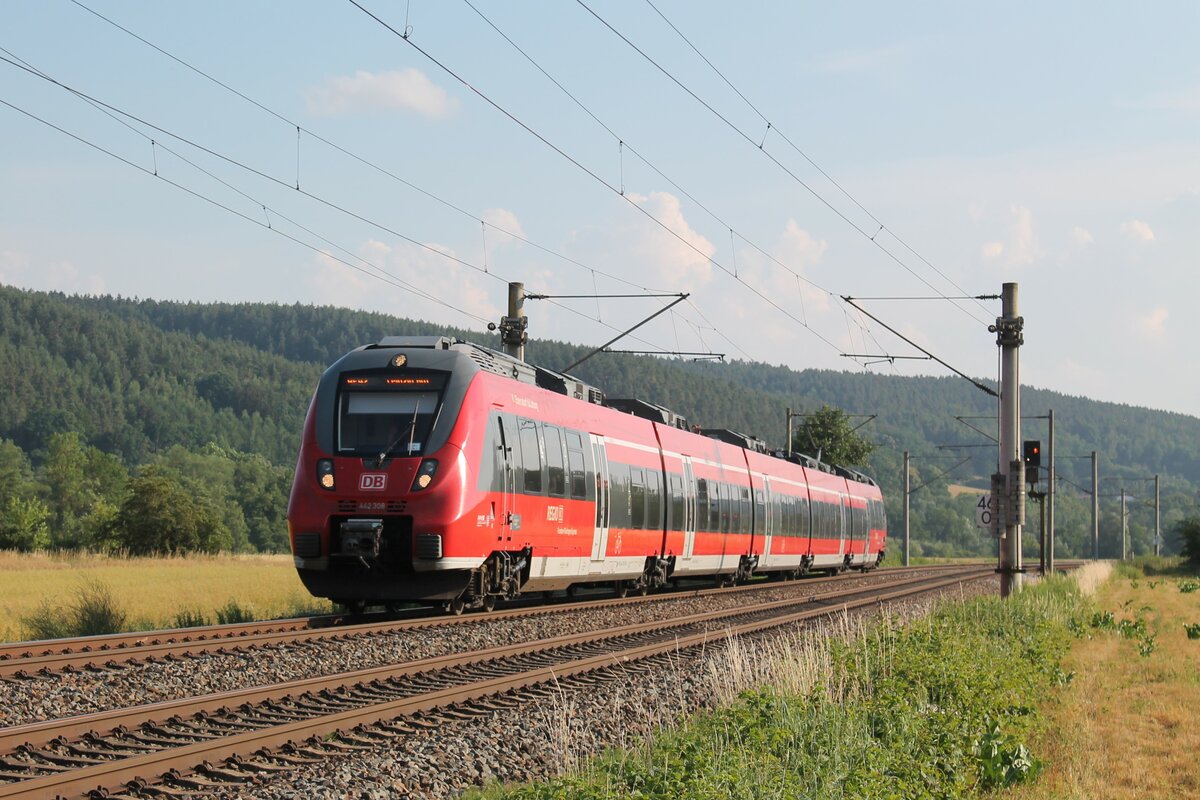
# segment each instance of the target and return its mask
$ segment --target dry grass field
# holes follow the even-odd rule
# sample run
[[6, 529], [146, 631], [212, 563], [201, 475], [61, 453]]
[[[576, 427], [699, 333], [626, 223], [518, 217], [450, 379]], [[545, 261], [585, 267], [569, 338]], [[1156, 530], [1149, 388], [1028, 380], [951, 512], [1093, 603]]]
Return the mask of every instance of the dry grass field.
[[132, 629], [147, 629], [173, 627], [178, 613], [196, 613], [215, 621], [216, 611], [233, 602], [260, 618], [329, 611], [329, 603], [315, 600], [306, 592], [295, 573], [291, 555], [195, 555], [183, 557], [133, 558], [71, 553], [53, 554], [0, 551], [0, 639], [11, 641], [29, 638], [29, 630], [22, 620], [42, 609], [68, 607], [85, 585], [105, 586], [121, 609], [126, 612]]
[[1047, 763], [1047, 770], [1038, 783], [1006, 794], [1015, 800], [1134, 800], [1200, 798], [1200, 726], [1195, 725], [1200, 702], [1200, 639], [1189, 639], [1184, 625], [1200, 624], [1200, 591], [1184, 592], [1179, 588], [1200, 580], [1163, 577], [1129, 578], [1125, 573], [1106, 582], [1095, 597], [1100, 608], [1111, 612], [1117, 625], [1143, 618], [1147, 627], [1144, 636], [1126, 636], [1113, 632], [1091, 631], [1089, 636], [1076, 642], [1064, 668], [1075, 673], [1073, 684], [1054, 698], [1046, 708], [1050, 720], [1046, 737], [1033, 748]]

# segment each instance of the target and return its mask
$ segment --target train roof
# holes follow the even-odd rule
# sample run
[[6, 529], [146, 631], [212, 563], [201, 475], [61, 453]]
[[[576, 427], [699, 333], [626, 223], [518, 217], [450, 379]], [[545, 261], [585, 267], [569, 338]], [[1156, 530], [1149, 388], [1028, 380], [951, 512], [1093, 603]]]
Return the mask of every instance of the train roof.
[[692, 432], [755, 452], [870, 485], [878, 485], [871, 477], [850, 468], [832, 465], [800, 453], [787, 454], [779, 450], [773, 450], [758, 437], [723, 428], [691, 428], [686, 418], [659, 404], [636, 398], [607, 398], [602, 390], [566, 373], [534, 365], [497, 350], [475, 343], [446, 336], [385, 336], [374, 344], [364, 346], [362, 350], [395, 348], [405, 349], [452, 350], [466, 355], [482, 370], [563, 395], [634, 415], [670, 427]]

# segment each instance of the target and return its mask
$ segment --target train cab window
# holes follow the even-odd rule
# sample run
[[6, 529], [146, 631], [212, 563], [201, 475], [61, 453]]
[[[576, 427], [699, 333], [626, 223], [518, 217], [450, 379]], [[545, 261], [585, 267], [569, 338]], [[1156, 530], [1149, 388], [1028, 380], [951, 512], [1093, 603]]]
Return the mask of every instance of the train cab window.
[[542, 461], [538, 433], [538, 426], [535, 421], [520, 419], [519, 423], [523, 473], [523, 488], [526, 493], [541, 494], [543, 486], [542, 475]]
[[644, 528], [646, 500], [646, 489], [643, 469], [637, 468], [631, 468], [631, 516], [630, 529], [640, 529]]
[[369, 457], [409, 457], [422, 455], [439, 409], [439, 394], [434, 391], [361, 391], [350, 385], [342, 387], [339, 397], [337, 428], [337, 449], [339, 454]]
[[545, 425], [543, 431], [546, 452], [547, 470], [547, 486], [549, 495], [557, 497], [564, 496], [566, 489], [566, 483], [562, 443], [562, 432], [557, 426]]

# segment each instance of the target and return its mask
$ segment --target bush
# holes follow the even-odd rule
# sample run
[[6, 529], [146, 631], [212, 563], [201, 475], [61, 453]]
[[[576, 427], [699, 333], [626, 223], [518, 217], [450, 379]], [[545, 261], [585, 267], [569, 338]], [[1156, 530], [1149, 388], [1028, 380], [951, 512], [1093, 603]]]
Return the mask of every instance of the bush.
[[252, 608], [242, 606], [235, 600], [230, 600], [221, 608], [216, 611], [217, 619], [218, 624], [232, 624], [252, 622], [256, 620], [256, 616]]
[[107, 585], [90, 579], [79, 586], [75, 600], [66, 608], [54, 606], [47, 600], [34, 612], [21, 620], [31, 639], [54, 639], [117, 633], [128, 629], [128, 614], [120, 606]]
[[179, 628], [185, 628], [204, 627], [211, 624], [206, 616], [202, 611], [189, 609], [186, 609], [176, 613], [174, 620], [174, 627]]
[[1174, 533], [1180, 544], [1182, 554], [1192, 569], [1200, 569], [1200, 517], [1191, 517], [1180, 521], [1174, 528]]

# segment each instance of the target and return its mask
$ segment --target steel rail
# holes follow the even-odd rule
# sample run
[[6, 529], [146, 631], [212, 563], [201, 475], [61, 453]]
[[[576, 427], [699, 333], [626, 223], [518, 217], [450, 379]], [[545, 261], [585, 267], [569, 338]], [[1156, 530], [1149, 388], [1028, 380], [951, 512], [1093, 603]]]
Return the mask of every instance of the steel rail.
[[63, 718], [0, 729], [0, 754], [9, 753], [20, 745], [43, 745], [56, 739], [104, 729], [129, 728], [170, 718], [209, 712], [228, 707], [237, 707], [303, 693], [480, 663], [583, 643], [687, 626], [698, 623], [793, 606], [834, 602], [841, 598], [870, 592], [880, 588], [901, 588], [929, 580], [930, 576], [917, 576], [884, 585], [846, 587], [822, 594], [771, 601], [758, 604], [698, 613], [670, 619], [639, 623], [595, 631], [588, 631], [462, 653], [454, 653], [407, 662], [294, 680], [282, 683], [227, 691]]
[[[338, 615], [197, 628], [120, 634], [0, 645], [0, 678], [52, 673], [73, 669], [108, 667], [132, 662], [220, 651], [224, 649], [252, 647], [418, 629], [551, 614], [623, 604], [649, 603], [775, 588], [788, 585], [770, 580], [729, 588], [686, 589], [651, 595], [532, 606], [456, 617], [442, 615], [378, 622], [338, 624], [347, 615]], [[868, 573], [808, 579], [792, 583], [796, 588], [868, 577]], [[963, 565], [936, 565], [908, 569], [938, 571], [955, 569]], [[888, 570], [870, 577], [879, 577], [899, 570]]]
[[[308, 738], [325, 736], [343, 731], [521, 689], [579, 674], [616, 666], [666, 653], [784, 626], [825, 615], [835, 614], [940, 589], [990, 575], [991, 571], [976, 570], [959, 576], [911, 579], [904, 588], [886, 587], [865, 587], [851, 593], [869, 596], [789, 613], [772, 618], [697, 633], [535, 669], [364, 707], [172, 748], [0, 786], [0, 798], [63, 796], [95, 790], [113, 790], [150, 775], [159, 776], [211, 761], [244, 756]], [[618, 628], [593, 638], [609, 638]], [[544, 646], [556, 640], [539, 643]]]

